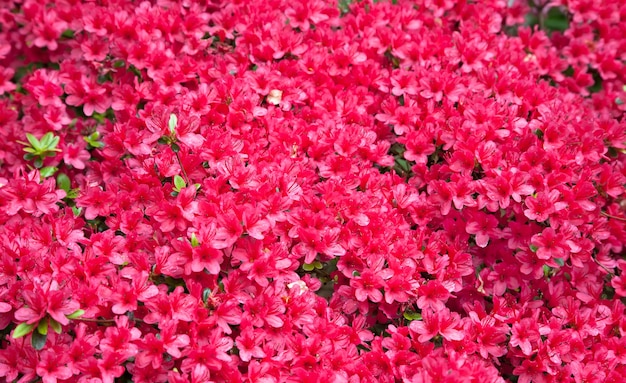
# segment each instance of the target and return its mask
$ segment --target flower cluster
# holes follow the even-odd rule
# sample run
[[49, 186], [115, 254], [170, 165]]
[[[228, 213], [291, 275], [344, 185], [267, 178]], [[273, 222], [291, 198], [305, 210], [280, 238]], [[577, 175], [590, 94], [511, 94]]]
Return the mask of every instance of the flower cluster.
[[144, 1], [0, 0], [0, 380], [9, 382], [80, 383], [271, 383], [286, 382], [379, 383], [621, 382], [626, 373], [626, 34], [626, 5], [619, 1], [431, 0], [278, 0], [260, 1], [166, 0]]

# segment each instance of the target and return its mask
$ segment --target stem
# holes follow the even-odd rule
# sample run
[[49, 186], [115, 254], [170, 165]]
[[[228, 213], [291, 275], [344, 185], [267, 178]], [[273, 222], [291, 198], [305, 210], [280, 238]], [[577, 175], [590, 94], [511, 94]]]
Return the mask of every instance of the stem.
[[180, 158], [178, 152], [174, 151], [176, 152], [174, 152], [180, 167], [185, 181], [188, 186], [190, 185], [190, 181]]
[[[89, 322], [101, 324], [114, 324], [116, 323], [115, 319], [105, 319], [85, 318], [75, 318], [71, 320]], [[136, 318], [129, 319], [129, 320], [141, 323], [145, 323], [142, 319]]]
[[600, 214], [608, 218], [610, 218], [622, 221], [626, 221], [626, 218], [619, 217], [611, 215], [603, 211], [600, 211]]
[[549, 3], [549, 1], [542, 2], [538, 4], [536, 4], [532, 1], [530, 1], [531, 8], [534, 8], [536, 16], [537, 16], [539, 28], [541, 30], [545, 30], [545, 15], [543, 14], [544, 10], [544, 9]]
[[107, 323], [115, 323], [115, 320], [111, 319], [103, 319], [85, 318], [76, 318], [72, 320], [74, 320], [87, 322], [102, 323], [102, 324]]
[[603, 269], [610, 275], [613, 277], [616, 275], [606, 267], [599, 262], [594, 256], [591, 257], [595, 263]]

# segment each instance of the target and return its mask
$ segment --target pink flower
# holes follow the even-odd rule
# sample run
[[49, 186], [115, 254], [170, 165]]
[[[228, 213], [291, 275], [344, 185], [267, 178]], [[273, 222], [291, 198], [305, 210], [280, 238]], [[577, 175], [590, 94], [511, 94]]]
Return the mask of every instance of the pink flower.
[[475, 212], [468, 221], [466, 228], [466, 233], [475, 235], [476, 244], [482, 248], [486, 247], [489, 241], [489, 238], [498, 234], [498, 220], [494, 216], [479, 212]]
[[248, 327], [236, 338], [236, 344], [239, 351], [239, 355], [243, 361], [248, 362], [253, 358], [264, 358], [266, 355], [262, 348], [258, 345], [260, 340], [260, 339], [254, 336], [253, 334], [252, 328]]
[[569, 248], [565, 242], [562, 234], [558, 233], [550, 227], [543, 230], [541, 234], [534, 235], [531, 240], [531, 244], [537, 248], [536, 252], [537, 258], [547, 260], [557, 258], [566, 258], [568, 254]]
[[10, 68], [0, 68], [0, 95], [15, 90], [16, 86], [11, 80], [14, 74], [14, 70]]
[[68, 23], [59, 18], [57, 12], [53, 9], [47, 9], [42, 16], [40, 22], [36, 23], [33, 31], [35, 38], [33, 42], [35, 46], [42, 48], [47, 48], [52, 51], [56, 50], [58, 47], [58, 40], [61, 36], [62, 32], [68, 28]]
[[[126, 380], [138, 383], [287, 383], [504, 382], [622, 382], [626, 372], [625, 263], [621, 259], [626, 241], [625, 162], [624, 14], [623, 2], [571, 0], [564, 2], [420, 0], [414, 1], [223, 1], [50, 1], [2, 1], [0, 41], [0, 324], [5, 334], [0, 352], [0, 381], [104, 383]], [[60, 152], [38, 161], [25, 155], [25, 132], [41, 137], [49, 131], [59, 138]], [[525, 14], [568, 16], [567, 30], [556, 32], [550, 22], [524, 27]], [[88, 149], [84, 137], [97, 131], [103, 147]]]
[[72, 82], [66, 85], [65, 91], [68, 95], [66, 101], [68, 105], [77, 106], [83, 106], [83, 110], [86, 116], [92, 116], [94, 112], [101, 113], [105, 113], [111, 104], [111, 100], [108, 95], [108, 89], [104, 86], [100, 86], [92, 81], [82, 77], [80, 81]]
[[68, 357], [50, 350], [43, 350], [40, 356], [40, 360], [36, 368], [37, 375], [39, 375], [44, 383], [55, 383], [59, 380], [65, 380], [70, 378], [73, 374], [69, 367], [65, 366]]
[[69, 321], [66, 316], [73, 313], [79, 309], [79, 303], [69, 298], [69, 292], [62, 290], [57, 282], [52, 281], [40, 286], [29, 286], [29, 289], [22, 292], [25, 305], [17, 310], [14, 315], [17, 321], [32, 324], [36, 324], [47, 315], [62, 325], [68, 325]]
[[107, 192], [97, 187], [93, 187], [83, 191], [77, 199], [77, 206], [85, 207], [85, 219], [92, 220], [99, 216], [107, 216], [110, 212], [114, 199], [112, 193]]
[[449, 341], [456, 340], [460, 340], [464, 338], [464, 334], [460, 327], [460, 316], [456, 313], [451, 313], [447, 308], [443, 310], [435, 311], [428, 309], [422, 311], [422, 320], [412, 320], [409, 326], [411, 331], [419, 335], [418, 340], [420, 342], [426, 342], [438, 335]]
[[387, 269], [377, 272], [366, 270], [359, 277], [351, 280], [351, 284], [355, 289], [355, 296], [358, 301], [362, 302], [368, 299], [373, 302], [380, 302], [383, 297], [383, 293], [379, 290], [385, 286], [385, 279], [391, 278], [392, 271]]
[[537, 326], [537, 322], [531, 318], [525, 318], [513, 324], [510, 342], [510, 345], [514, 347], [518, 345], [524, 354], [530, 356], [533, 352], [533, 347], [536, 347], [536, 342], [539, 340], [540, 336], [539, 330]]
[[64, 154], [63, 161], [67, 164], [72, 166], [77, 169], [84, 169], [87, 161], [92, 157], [84, 148], [77, 145], [72, 144], [68, 144], [64, 150]]
[[432, 280], [419, 287], [418, 293], [417, 306], [422, 310], [426, 310], [431, 309], [435, 311], [444, 310], [446, 302], [451, 295], [449, 291], [437, 280]]
[[563, 202], [559, 202], [560, 194], [557, 190], [553, 190], [548, 193], [544, 192], [539, 192], [536, 197], [527, 197], [524, 202], [528, 208], [524, 210], [525, 216], [532, 220], [536, 220], [538, 222], [545, 222], [550, 216], [550, 215], [567, 207], [567, 203]]

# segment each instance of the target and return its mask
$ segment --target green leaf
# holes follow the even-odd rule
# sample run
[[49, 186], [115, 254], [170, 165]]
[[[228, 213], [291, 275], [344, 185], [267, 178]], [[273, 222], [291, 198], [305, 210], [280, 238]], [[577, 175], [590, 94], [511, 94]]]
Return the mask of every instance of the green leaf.
[[81, 212], [82, 212], [82, 208], [74, 206], [73, 208], [72, 206], [72, 210], [75, 216], [76, 217], [80, 216]]
[[92, 115], [92, 118], [96, 120], [97, 122], [101, 124], [104, 122], [105, 118], [104, 114], [96, 112], [95, 111]]
[[303, 270], [306, 271], [313, 271], [315, 268], [316, 267], [312, 264], [310, 264], [304, 263], [302, 266]]
[[75, 319], [79, 318], [86, 313], [85, 312], [85, 311], [81, 309], [80, 309], [66, 316], [69, 319]]
[[323, 264], [320, 262], [316, 260], [317, 261], [314, 261], [312, 265], [313, 265], [315, 269], [321, 269], [323, 268]]
[[350, 9], [349, 7], [353, 0], [338, 0], [338, 6], [340, 11], [342, 15], [344, 15], [348, 13]]
[[202, 299], [205, 304], [207, 302], [210, 295], [212, 291], [208, 288], [205, 288], [203, 291], [202, 295]]
[[38, 324], [37, 328], [37, 332], [42, 335], [47, 335], [48, 331], [48, 327], [49, 323], [47, 319], [43, 318]]
[[29, 142], [34, 149], [38, 151], [42, 150], [42, 146], [39, 140], [33, 135], [29, 133], [26, 133], [26, 137]]
[[564, 260], [561, 258], [554, 258], [555, 263], [561, 267], [565, 266], [564, 265]]
[[174, 143], [172, 143], [171, 148], [174, 153], [176, 153], [180, 152], [180, 146], [178, 144]]
[[391, 154], [395, 156], [402, 156], [406, 149], [405, 145], [404, 145], [400, 143], [395, 143], [393, 144], [392, 144], [389, 150], [389, 154]]
[[170, 138], [166, 136], [161, 136], [157, 141], [157, 143], [162, 144], [169, 145], [170, 141]]
[[99, 148], [104, 146], [104, 144], [103, 143], [99, 141], [100, 135], [98, 131], [94, 132], [88, 136], [84, 136], [83, 138], [91, 147], [95, 148]]
[[569, 19], [567, 13], [562, 8], [558, 7], [553, 7], [548, 10], [546, 18], [544, 24], [545, 28], [550, 31], [566, 31], [569, 27]]
[[415, 312], [408, 310], [403, 313], [403, 317], [407, 320], [410, 321], [417, 320], [421, 320], [422, 318], [421, 313], [419, 313]]
[[48, 166], [41, 169], [40, 172], [41, 177], [46, 178], [51, 176], [59, 169], [57, 168], [52, 166]]
[[20, 323], [15, 329], [12, 336], [15, 340], [22, 337], [30, 333], [34, 329], [35, 325], [34, 324]]
[[70, 29], [66, 29], [62, 34], [61, 37], [66, 39], [70, 39], [74, 38], [74, 31]]
[[535, 252], [538, 250], [538, 247], [533, 245], [529, 245], [530, 250], [534, 253]]
[[186, 187], [186, 183], [183, 178], [179, 175], [175, 175], [174, 178], [174, 180], [175, 190], [179, 192], [184, 188]]
[[56, 148], [60, 140], [60, 138], [59, 137], [54, 135], [50, 132], [47, 132], [42, 138], [41, 142], [42, 148], [46, 151], [60, 151], [62, 150]]
[[402, 158], [396, 158], [395, 162], [396, 162], [395, 170], [399, 173], [406, 174], [410, 172], [411, 170], [411, 166], [408, 161]]
[[53, 141], [53, 135], [51, 132], [47, 132], [40, 140], [40, 143], [42, 147], [46, 149], [50, 147]]
[[552, 273], [552, 268], [546, 265], [543, 265], [543, 273], [545, 278], [549, 278]]
[[63, 331], [62, 330], [61, 324], [52, 318], [50, 318], [49, 323], [50, 327], [55, 333], [59, 334]]
[[67, 192], [69, 192], [69, 191], [71, 187], [71, 181], [67, 175], [63, 173], [59, 173], [61, 174], [58, 174], [56, 179], [58, 188], [63, 190]]
[[68, 191], [66, 197], [70, 199], [74, 199], [78, 197], [80, 190], [79, 188], [75, 188]]
[[38, 169], [42, 167], [43, 166], [43, 162], [41, 158], [37, 158], [34, 160], [34, 164], [35, 168], [39, 168]]
[[43, 156], [48, 157], [54, 157], [58, 154], [55, 153], [62, 151], [59, 149], [54, 148], [54, 149], [45, 150], [42, 154]]
[[172, 113], [169, 118], [168, 125], [170, 133], [173, 135], [175, 134], [178, 121], [177, 117], [176, 115]]
[[41, 350], [44, 348], [47, 338], [47, 334], [41, 334], [38, 332], [33, 332], [31, 339], [31, 343], [32, 347], [36, 350]]
[[200, 246], [198, 245], [200, 245], [198, 240], [194, 232], [193, 234], [192, 232], [190, 242], [193, 248]]

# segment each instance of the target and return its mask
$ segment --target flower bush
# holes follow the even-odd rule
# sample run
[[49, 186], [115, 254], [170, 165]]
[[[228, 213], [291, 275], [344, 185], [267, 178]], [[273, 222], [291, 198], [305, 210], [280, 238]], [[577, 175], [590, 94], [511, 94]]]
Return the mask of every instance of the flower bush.
[[582, 0], [347, 1], [321, 0], [162, 0], [150, 1], [0, 0], [0, 380], [8, 382], [151, 383], [257, 382], [410, 383], [445, 382], [621, 382], [626, 374], [626, 199], [626, 4], [620, 1]]

